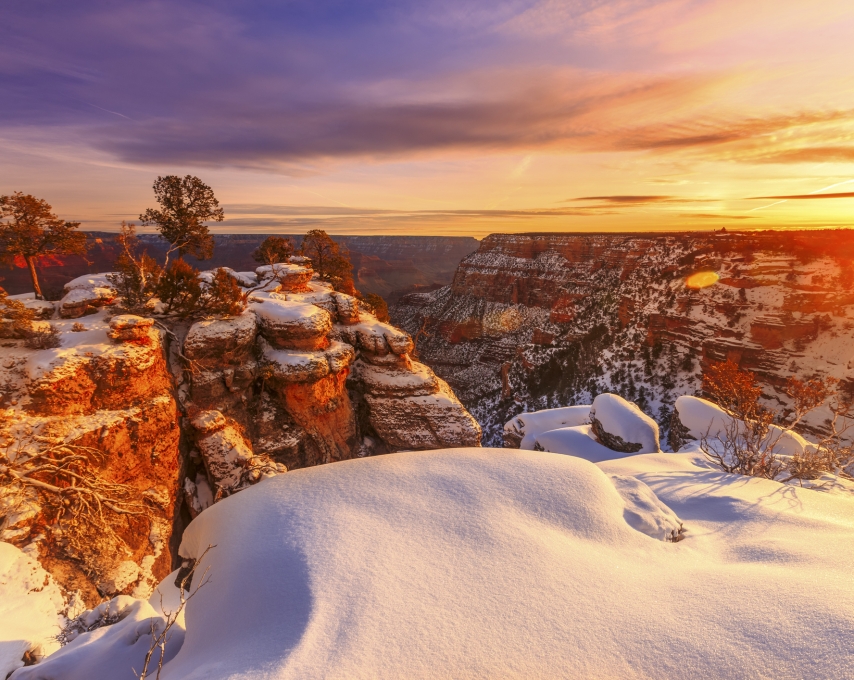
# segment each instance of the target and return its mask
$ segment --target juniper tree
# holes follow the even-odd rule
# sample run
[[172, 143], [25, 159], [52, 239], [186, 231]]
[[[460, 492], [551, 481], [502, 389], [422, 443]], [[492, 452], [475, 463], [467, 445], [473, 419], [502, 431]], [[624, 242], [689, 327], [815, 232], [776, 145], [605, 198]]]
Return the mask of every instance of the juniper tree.
[[287, 262], [289, 258], [294, 252], [294, 246], [292, 241], [288, 238], [276, 236], [268, 236], [253, 253], [252, 256], [255, 261], [266, 265], [270, 265]]
[[342, 251], [341, 247], [323, 230], [311, 230], [304, 236], [299, 253], [311, 259], [312, 267], [322, 280], [330, 281], [335, 289], [350, 294], [355, 294], [352, 275], [352, 265], [346, 248]]
[[51, 205], [44, 200], [21, 192], [16, 192], [11, 195], [0, 196], [0, 257], [10, 266], [16, 257], [22, 258], [29, 269], [36, 298], [44, 299], [39, 282], [37, 268], [40, 259], [49, 255], [84, 255], [87, 250], [86, 235], [77, 230], [81, 223], [62, 220], [53, 213]]
[[176, 175], [158, 176], [153, 186], [156, 200], [160, 205], [160, 209], [148, 209], [139, 216], [143, 225], [154, 225], [170, 246], [167, 252], [164, 267], [168, 266], [170, 254], [177, 251], [180, 257], [188, 253], [200, 260], [209, 259], [213, 255], [214, 241], [205, 222], [210, 221], [222, 222], [224, 218], [224, 213], [211, 188], [195, 176], [187, 175], [182, 178]]

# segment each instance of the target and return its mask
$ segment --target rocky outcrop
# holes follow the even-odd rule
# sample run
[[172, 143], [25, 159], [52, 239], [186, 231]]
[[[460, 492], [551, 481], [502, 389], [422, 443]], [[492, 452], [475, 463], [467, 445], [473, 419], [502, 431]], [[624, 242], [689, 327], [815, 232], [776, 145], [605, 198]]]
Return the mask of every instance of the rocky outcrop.
[[54, 522], [56, 496], [26, 492], [24, 498], [26, 511], [22, 513], [16, 486], [8, 486], [0, 501], [0, 538], [28, 550], [68, 591], [80, 590], [86, 602], [97, 602], [101, 596], [122, 592], [143, 595], [172, 569], [171, 539], [178, 501], [180, 477], [179, 416], [160, 334], [152, 328], [151, 320], [128, 316], [109, 318], [101, 311], [79, 322], [51, 321], [59, 332], [60, 348], [34, 351], [19, 341], [4, 346], [0, 366], [0, 384], [4, 385], [5, 409], [0, 412], [0, 445], [22, 461], [49, 450], [84, 457], [86, 467], [104, 484], [120, 485], [118, 491], [108, 486], [102, 490], [102, 502], [110, 506], [111, 493], [127, 499], [134, 512], [120, 515], [101, 508], [110, 532], [84, 520], [72, 525]]
[[[266, 276], [273, 268], [259, 268], [260, 277], [271, 284], [252, 294], [248, 311], [238, 318], [195, 322], [184, 339], [184, 355], [196, 365], [188, 376], [189, 408], [219, 411], [239, 427], [249, 450], [291, 469], [374, 453], [398, 450], [479, 445], [480, 429], [446, 384], [427, 367], [411, 360], [412, 341], [409, 335], [361, 310], [357, 298], [334, 291], [320, 281], [298, 282], [292, 290], [282, 277]], [[215, 494], [221, 485], [216, 479], [208, 480]]]
[[[64, 447], [86, 458], [84, 473], [106, 488], [100, 501], [111, 513], [92, 523], [76, 522], [72, 530], [59, 528], [57, 507], [63, 507], [61, 485], [56, 503], [31, 487], [0, 493], [1, 537], [35, 554], [63, 587], [81, 591], [90, 604], [102, 596], [125, 592], [146, 597], [146, 589], [172, 569], [172, 533], [213, 503], [269, 476], [302, 467], [395, 450], [479, 445], [480, 428], [447, 386], [429, 368], [409, 358], [414, 344], [410, 336], [361, 309], [358, 300], [314, 279], [305, 263], [292, 263], [245, 272], [227, 272], [250, 293], [248, 308], [238, 316], [192, 321], [111, 313], [106, 274], [73, 280], [50, 322], [57, 329], [58, 347], [33, 351], [17, 338], [4, 344], [0, 377], [0, 434], [6, 443], [24, 443], [29, 457], [48, 447]], [[67, 512], [78, 513], [77, 501], [70, 501]]]

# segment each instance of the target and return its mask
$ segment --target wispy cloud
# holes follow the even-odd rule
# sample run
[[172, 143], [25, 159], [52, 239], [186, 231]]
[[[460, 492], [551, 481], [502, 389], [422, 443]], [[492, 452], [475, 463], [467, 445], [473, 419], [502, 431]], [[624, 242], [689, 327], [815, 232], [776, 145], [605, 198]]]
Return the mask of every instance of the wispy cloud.
[[839, 193], [823, 193], [801, 194], [790, 195], [768, 196], [753, 197], [748, 200], [779, 200], [783, 201], [794, 200], [832, 199], [847, 199], [854, 198], [854, 192], [843, 192]]

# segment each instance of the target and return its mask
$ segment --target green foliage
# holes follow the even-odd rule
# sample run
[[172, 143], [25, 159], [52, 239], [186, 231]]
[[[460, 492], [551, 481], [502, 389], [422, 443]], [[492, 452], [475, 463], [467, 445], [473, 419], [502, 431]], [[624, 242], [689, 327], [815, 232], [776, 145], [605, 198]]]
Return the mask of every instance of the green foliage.
[[218, 268], [215, 272], [211, 283], [205, 287], [199, 305], [200, 309], [211, 314], [229, 316], [239, 315], [246, 307], [247, 296], [242, 290], [235, 279], [224, 268]]
[[156, 225], [161, 235], [172, 245], [167, 254], [167, 263], [170, 253], [177, 250], [180, 256], [190, 254], [201, 260], [210, 258], [213, 252], [214, 242], [205, 221], [223, 221], [224, 213], [211, 188], [195, 176], [187, 175], [182, 178], [176, 175], [158, 176], [153, 186], [155, 197], [161, 209], [148, 209], [139, 217], [143, 225]]
[[165, 312], [173, 313], [186, 317], [197, 311], [202, 292], [201, 281], [199, 277], [199, 271], [181, 259], [172, 262], [159, 279], [156, 289], [156, 293], [165, 306]]
[[358, 294], [358, 296], [361, 301], [376, 317], [379, 321], [388, 322], [389, 320], [388, 306], [385, 300], [380, 295], [374, 293]]
[[30, 272], [34, 291], [38, 299], [44, 299], [38, 279], [37, 266], [40, 258], [47, 255], [84, 255], [87, 250], [86, 235], [78, 231], [79, 222], [71, 222], [60, 219], [52, 211], [52, 207], [45, 200], [20, 192], [16, 192], [11, 195], [0, 196], [0, 239], [0, 260], [10, 265], [16, 256], [25, 260]]
[[348, 251], [332, 240], [324, 230], [311, 230], [304, 236], [299, 253], [311, 259], [312, 267], [322, 280], [330, 282], [337, 291], [353, 295], [355, 291], [353, 282], [352, 269]]
[[152, 257], [141, 251], [135, 231], [135, 225], [122, 222], [121, 231], [116, 240], [122, 249], [113, 266], [114, 272], [106, 276], [122, 299], [122, 305], [127, 311], [144, 312], [147, 304], [155, 294], [162, 270]]
[[252, 254], [253, 259], [257, 262], [268, 265], [288, 262], [288, 258], [293, 254], [294, 250], [293, 242], [288, 238], [276, 236], [268, 236], [262, 243]]

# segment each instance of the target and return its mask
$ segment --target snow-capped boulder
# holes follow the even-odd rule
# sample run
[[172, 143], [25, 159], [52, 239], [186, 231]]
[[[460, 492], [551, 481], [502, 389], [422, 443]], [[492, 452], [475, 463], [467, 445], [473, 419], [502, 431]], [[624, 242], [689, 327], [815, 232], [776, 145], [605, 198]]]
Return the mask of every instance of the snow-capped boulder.
[[85, 315], [96, 313], [100, 307], [108, 306], [114, 302], [116, 294], [112, 288], [102, 287], [96, 287], [90, 288], [78, 287], [69, 290], [59, 303], [60, 317], [65, 318], [79, 318]]
[[195, 322], [188, 332], [184, 341], [184, 353], [189, 359], [199, 361], [212, 360], [216, 362], [223, 361], [226, 355], [242, 355], [248, 352], [251, 347], [257, 333], [258, 325], [256, 314], [248, 309], [238, 316], [218, 319], [208, 319]]
[[378, 366], [359, 360], [353, 366], [352, 379], [362, 383], [362, 388], [373, 395], [381, 396], [413, 396], [431, 394], [439, 391], [439, 380], [430, 368], [418, 362], [412, 362], [409, 368], [394, 366]]
[[573, 406], [537, 411], [519, 414], [505, 424], [503, 430], [503, 445], [507, 448], [518, 448], [532, 450], [537, 436], [542, 433], [559, 428], [579, 426], [589, 422], [590, 405], [577, 405]]
[[590, 421], [593, 432], [599, 442], [610, 449], [626, 453], [650, 453], [659, 451], [659, 429], [657, 423], [650, 417], [642, 412], [637, 405], [624, 399], [618, 395], [604, 392], [594, 399], [590, 412]]
[[279, 264], [259, 266], [255, 271], [258, 281], [272, 283], [282, 292], [294, 292], [306, 290], [314, 272], [309, 268], [298, 264], [286, 263], [277, 263]]
[[262, 335], [272, 344], [282, 348], [316, 350], [324, 348], [328, 343], [327, 336], [332, 328], [331, 315], [325, 310], [310, 304], [268, 298], [260, 303], [256, 302], [251, 305], [259, 320]]
[[152, 342], [151, 333], [154, 323], [153, 319], [128, 314], [113, 316], [109, 322], [109, 326], [108, 337], [117, 342], [137, 342], [148, 343]]
[[377, 320], [373, 315], [362, 313], [358, 323], [338, 326], [335, 331], [342, 339], [367, 354], [381, 357], [392, 353], [396, 355], [406, 355], [410, 353], [414, 346], [409, 334], [391, 325]]
[[105, 288], [112, 289], [113, 285], [108, 278], [111, 272], [83, 275], [64, 284], [64, 290], [66, 293], [76, 289], [82, 289], [91, 290], [97, 288]]
[[560, 428], [537, 434], [532, 449], [574, 456], [596, 463], [635, 454], [618, 452], [603, 445], [596, 440], [593, 434], [591, 425], [581, 425], [570, 427]]
[[331, 373], [337, 373], [350, 365], [355, 357], [355, 351], [350, 345], [336, 341], [331, 342], [328, 347], [322, 350], [306, 350], [280, 349], [273, 347], [261, 338], [260, 343], [265, 370], [269, 371], [269, 378], [280, 383], [297, 383], [317, 381]]
[[203, 284], [211, 284], [216, 274], [217, 269], [222, 269], [242, 287], [247, 288], [253, 288], [258, 285], [258, 278], [254, 272], [237, 272], [231, 268], [227, 267], [220, 267], [214, 270], [207, 270], [199, 273], [199, 277]]
[[437, 449], [447, 447], [449, 442], [455, 442], [455, 446], [479, 447], [481, 437], [481, 427], [465, 409], [445, 381], [435, 377], [439, 389], [432, 394], [401, 397], [367, 393], [364, 397], [368, 407], [370, 424], [388, 446], [395, 450], [412, 450]]
[[338, 323], [346, 325], [350, 325], [358, 323], [360, 319], [359, 308], [360, 304], [358, 299], [352, 296], [342, 293], [336, 292], [331, 294], [336, 304], [337, 318]]

